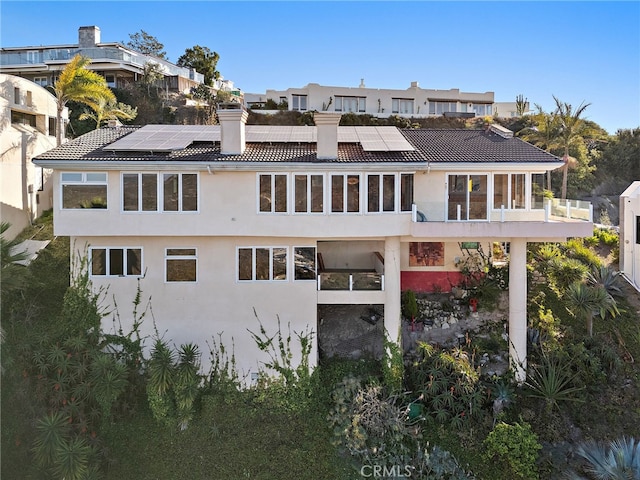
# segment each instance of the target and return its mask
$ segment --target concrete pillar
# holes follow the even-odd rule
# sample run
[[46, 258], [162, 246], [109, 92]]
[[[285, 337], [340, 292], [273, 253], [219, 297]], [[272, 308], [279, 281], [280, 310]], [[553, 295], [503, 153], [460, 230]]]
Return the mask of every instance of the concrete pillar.
[[523, 383], [526, 379], [527, 343], [527, 287], [526, 254], [527, 241], [523, 239], [512, 239], [510, 243], [509, 284], [509, 356], [511, 365], [518, 383]]
[[400, 237], [387, 237], [385, 242], [384, 265], [385, 287], [384, 322], [386, 333], [390, 341], [401, 341], [401, 299], [400, 276]]

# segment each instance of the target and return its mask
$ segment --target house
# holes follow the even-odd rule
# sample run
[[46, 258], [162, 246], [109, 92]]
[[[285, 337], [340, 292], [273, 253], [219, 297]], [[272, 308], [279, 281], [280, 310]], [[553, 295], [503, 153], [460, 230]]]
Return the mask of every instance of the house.
[[619, 268], [624, 276], [635, 288], [640, 290], [640, 181], [635, 181], [621, 194], [619, 202], [620, 222], [620, 249]]
[[[284, 90], [267, 90], [265, 94], [244, 93], [244, 105], [257, 113], [264, 112], [268, 103], [295, 111], [326, 111], [347, 113], [366, 114], [384, 118], [392, 115], [417, 118], [440, 116], [467, 118], [490, 116], [497, 116], [501, 118], [517, 117], [517, 102], [494, 102], [494, 92], [475, 93], [462, 92], [458, 89], [439, 90], [420, 88], [418, 81], [412, 81], [408, 89], [379, 89], [366, 87], [363, 79], [358, 87], [323, 86], [316, 83], [310, 83], [303, 87]], [[530, 113], [528, 101], [524, 113]]]
[[[57, 111], [57, 103], [55, 97], [45, 89], [29, 80], [11, 75], [0, 74], [0, 113], [0, 217], [3, 222], [9, 222], [12, 226], [5, 234], [7, 238], [13, 238], [33, 220], [52, 207], [52, 190], [51, 171], [35, 165], [30, 161], [34, 156], [56, 147]], [[68, 120], [68, 112], [65, 107], [62, 118], [65, 125]]]
[[378, 117], [387, 117], [393, 115], [416, 118], [442, 115], [466, 117], [493, 115], [494, 92], [476, 93], [462, 92], [458, 89], [441, 90], [421, 88], [416, 80], [406, 89], [379, 89], [366, 87], [363, 79], [358, 87], [323, 86], [313, 82], [300, 88], [289, 88], [283, 91], [267, 90], [265, 94], [253, 94], [245, 93], [245, 106], [259, 112], [266, 107], [268, 99], [275, 104], [286, 105], [288, 110], [299, 111], [324, 111], [345, 113], [368, 114]]
[[[42, 86], [53, 85], [60, 73], [75, 55], [80, 54], [91, 59], [91, 63], [86, 67], [95, 71], [104, 77], [111, 88], [123, 88], [128, 84], [137, 82], [143, 77], [145, 65], [151, 63], [158, 65], [160, 73], [164, 76], [161, 87], [173, 92], [188, 93], [191, 88], [204, 82], [204, 76], [193, 69], [182, 67], [160, 58], [143, 54], [117, 42], [101, 42], [101, 32], [98, 26], [81, 26], [78, 31], [78, 44], [73, 44], [42, 46], [4, 47], [0, 48], [0, 73], [10, 74], [26, 78]], [[225, 89], [229, 86], [224, 84], [224, 80], [220, 80], [217, 89]]]
[[[526, 243], [557, 240], [593, 234], [592, 212], [544, 201], [541, 188], [547, 171], [562, 167], [562, 160], [516, 138], [502, 126], [484, 130], [400, 130], [393, 127], [339, 127], [340, 112], [315, 112], [315, 126], [246, 126], [247, 112], [238, 104], [218, 111], [220, 126], [147, 125], [141, 128], [125, 126], [97, 130], [39, 156], [34, 163], [54, 170], [54, 234], [71, 236], [77, 254], [88, 254], [93, 285], [106, 288], [121, 310], [134, 298], [138, 282], [145, 296], [150, 296], [156, 329], [177, 344], [194, 341], [207, 353], [207, 343], [219, 333], [228, 346], [233, 342], [239, 369], [254, 372], [261, 357], [247, 330], [258, 331], [257, 316], [271, 334], [278, 319], [297, 333], [309, 328], [319, 334], [326, 325], [322, 312], [329, 306], [371, 306], [381, 314], [383, 329], [392, 341], [400, 337], [402, 290], [448, 290], [461, 279], [456, 264], [461, 242], [508, 242], [510, 247], [509, 331], [517, 378], [523, 380], [526, 357]], [[312, 361], [322, 354], [323, 345], [313, 342]], [[143, 333], [152, 334], [155, 326], [148, 320]]]

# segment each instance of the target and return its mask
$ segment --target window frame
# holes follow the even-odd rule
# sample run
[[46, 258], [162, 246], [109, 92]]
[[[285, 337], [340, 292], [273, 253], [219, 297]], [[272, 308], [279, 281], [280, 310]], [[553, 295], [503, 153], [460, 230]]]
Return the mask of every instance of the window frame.
[[[338, 112], [355, 113], [366, 113], [366, 97], [359, 96], [339, 95], [334, 96], [335, 102], [334, 111]], [[355, 100], [356, 106], [356, 110], [346, 110], [344, 107], [345, 99], [347, 99], [350, 101]]]
[[[291, 110], [296, 111], [308, 111], [308, 95], [304, 94], [292, 94]], [[301, 103], [304, 98], [304, 108], [302, 108]]]
[[[318, 275], [317, 249], [317, 246], [313, 245], [308, 246], [300, 245], [294, 245], [292, 248], [292, 259], [293, 269], [292, 267], [293, 280], [294, 282], [303, 281], [301, 282], [310, 281], [317, 281]], [[297, 274], [296, 259], [298, 249], [313, 249], [313, 278], [297, 278]]]
[[[144, 250], [142, 246], [90, 246], [88, 251], [89, 261], [89, 273], [92, 278], [98, 277], [117, 278], [129, 277], [134, 278], [142, 278], [144, 275]], [[93, 271], [93, 252], [97, 250], [105, 250], [105, 262], [104, 264], [105, 274], [95, 274]], [[127, 273], [129, 269], [129, 265], [128, 261], [129, 257], [127, 254], [129, 250], [137, 250], [141, 253], [139, 258], [140, 266], [140, 273], [136, 274], [131, 274]], [[123, 274], [111, 274], [111, 257], [110, 252], [113, 250], [122, 250], [122, 266]]]
[[[120, 211], [124, 214], [156, 213], [169, 214], [197, 214], [200, 210], [200, 176], [198, 172], [175, 172], [171, 171], [163, 172], [148, 172], [122, 171], [120, 177]], [[165, 175], [178, 175], [177, 210], [165, 210]], [[155, 176], [156, 180], [155, 198], [156, 210], [147, 210], [143, 209], [144, 205], [143, 186], [142, 180], [144, 175]], [[137, 208], [132, 210], [125, 210], [125, 175], [137, 175]], [[184, 190], [183, 185], [184, 179], [184, 175], [195, 175], [196, 201], [196, 210], [184, 210]]]
[[[361, 172], [329, 172], [328, 175], [329, 180], [328, 184], [329, 192], [327, 192], [329, 200], [328, 212], [333, 215], [357, 215], [363, 213], [363, 197], [364, 193], [362, 188], [363, 180], [367, 177]], [[338, 211], [334, 211], [334, 185], [333, 178], [335, 177], [343, 177], [342, 186], [342, 210]], [[350, 177], [358, 177], [358, 194], [357, 196], [358, 210], [350, 210], [350, 200], [354, 200], [349, 194], [349, 181]], [[364, 190], [366, 191], [366, 186]]]
[[[403, 114], [414, 114], [415, 110], [415, 99], [411, 98], [402, 98], [398, 97], [396, 98], [392, 98], [392, 113]], [[409, 111], [406, 111], [401, 107], [411, 105]]]
[[[506, 185], [506, 192], [502, 192], [507, 200], [504, 209], [507, 210], [520, 211], [529, 209], [527, 190], [528, 178], [530, 178], [530, 174], [523, 172], [501, 172], [492, 174], [493, 180], [493, 187], [491, 207], [494, 211], [499, 211], [502, 209], [501, 205], [496, 205], [496, 181], [499, 176], [507, 176]], [[516, 178], [521, 176], [522, 185], [522, 190], [520, 194], [520, 198], [522, 202], [519, 207], [513, 205], [517, 203], [515, 197], [518, 183]]]
[[[70, 211], [79, 210], [109, 210], [109, 205], [108, 197], [109, 191], [109, 179], [108, 172], [76, 172], [64, 171], [60, 173], [60, 210]], [[83, 207], [67, 208], [64, 205], [64, 189], [65, 185], [73, 185], [80, 186], [84, 185], [97, 186], [102, 185], [106, 186], [105, 199], [106, 204], [104, 208], [81, 208]], [[64, 175], [80, 175], [80, 180], [65, 180]], [[104, 180], [90, 180], [88, 177], [92, 175], [104, 175]]]
[[[257, 194], [256, 203], [257, 201], [256, 209], [258, 214], [276, 214], [285, 215], [290, 213], [291, 206], [290, 191], [290, 173], [274, 172], [258, 172], [256, 176], [256, 190]], [[266, 176], [270, 177], [270, 190], [269, 194], [270, 210], [262, 210], [262, 185], [261, 178]], [[275, 196], [279, 191], [276, 184], [276, 177], [280, 177], [279, 176], [285, 177], [284, 198], [276, 198]], [[283, 199], [285, 203], [285, 208], [282, 212], [275, 209]]]
[[[292, 213], [298, 215], [321, 215], [325, 213], [326, 205], [326, 175], [323, 173], [315, 173], [295, 172], [291, 174], [291, 195]], [[321, 208], [318, 212], [313, 210], [314, 204], [312, 177], [321, 177], [321, 186], [320, 184], [321, 194], [320, 196], [322, 201]], [[306, 181], [305, 200], [305, 211], [298, 210], [298, 196], [297, 181], [298, 177], [305, 177]]]
[[[173, 246], [171, 247], [165, 247], [164, 252], [164, 271], [163, 278], [165, 284], [193, 284], [198, 283], [199, 272], [198, 269], [198, 251], [197, 247], [191, 247]], [[174, 261], [186, 260], [195, 262], [195, 280], [169, 280], [168, 275], [169, 271], [168, 267], [169, 263], [168, 262], [173, 260]], [[168, 254], [170, 250], [194, 250], [193, 254], [172, 255]]]
[[[236, 283], [243, 283], [267, 282], [272, 283], [285, 283], [289, 282], [290, 273], [289, 260], [289, 248], [286, 246], [236, 246]], [[251, 279], [240, 279], [240, 250], [251, 250]], [[257, 250], [268, 250], [269, 254], [268, 278], [258, 278], [258, 257]], [[274, 261], [274, 250], [284, 250], [285, 259], [284, 260], [284, 278], [275, 278], [274, 266], [277, 264]]]

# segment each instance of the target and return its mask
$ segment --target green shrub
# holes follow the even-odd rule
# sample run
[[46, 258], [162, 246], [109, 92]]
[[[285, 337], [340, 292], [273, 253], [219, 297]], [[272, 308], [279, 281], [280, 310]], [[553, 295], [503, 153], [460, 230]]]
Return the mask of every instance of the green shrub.
[[532, 431], [531, 426], [526, 422], [511, 424], [500, 422], [493, 429], [486, 438], [484, 442], [486, 449], [485, 458], [490, 461], [496, 457], [508, 464], [516, 478], [529, 479], [539, 479], [536, 467], [538, 452], [542, 447], [538, 441], [536, 434]]
[[436, 349], [430, 345], [423, 343], [419, 345], [421, 358], [407, 368], [407, 389], [421, 396], [426, 418], [440, 424], [447, 423], [454, 428], [461, 428], [470, 418], [479, 418], [485, 414], [486, 388], [479, 379], [479, 367], [474, 364], [475, 355], [461, 348], [456, 348], [450, 352]]
[[585, 245], [582, 239], [572, 239], [563, 244], [563, 249], [566, 256], [578, 260], [591, 268], [599, 268], [602, 264], [602, 262], [596, 253], [592, 249]]

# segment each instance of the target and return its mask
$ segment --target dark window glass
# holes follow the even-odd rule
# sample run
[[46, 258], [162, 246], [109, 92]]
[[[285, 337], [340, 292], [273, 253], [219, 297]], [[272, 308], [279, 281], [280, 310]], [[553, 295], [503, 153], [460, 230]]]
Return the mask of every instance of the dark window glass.
[[198, 202], [197, 189], [197, 174], [182, 174], [182, 211], [197, 211]]
[[164, 174], [164, 196], [163, 211], [178, 211], [178, 199], [179, 191], [178, 174]]
[[109, 249], [109, 275], [119, 276], [120, 275], [124, 275], [123, 258], [123, 249]]
[[139, 203], [138, 174], [123, 174], [123, 211], [137, 211]]
[[106, 275], [106, 249], [92, 249], [92, 256], [91, 260], [92, 270], [92, 275]]
[[316, 269], [315, 265], [316, 261], [316, 251], [315, 247], [296, 247], [294, 250], [294, 265], [295, 269], [294, 278], [296, 280], [316, 280]]
[[157, 196], [157, 189], [158, 179], [157, 174], [142, 174], [142, 211], [157, 211], [158, 207]]
[[238, 251], [238, 280], [252, 280], [253, 278], [252, 272], [253, 268], [252, 263], [252, 248], [239, 248]]
[[368, 212], [379, 212], [380, 193], [379, 188], [379, 175], [368, 175]]

